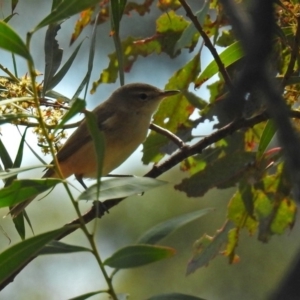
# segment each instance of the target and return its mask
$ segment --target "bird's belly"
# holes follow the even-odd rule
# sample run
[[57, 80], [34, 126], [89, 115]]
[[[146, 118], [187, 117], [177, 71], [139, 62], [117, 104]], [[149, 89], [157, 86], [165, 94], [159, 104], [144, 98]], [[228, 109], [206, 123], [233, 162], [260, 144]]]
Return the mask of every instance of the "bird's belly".
[[[102, 177], [108, 174], [123, 163], [136, 149], [144, 140], [146, 136], [147, 130], [144, 134], [134, 135], [134, 138], [130, 137], [110, 138], [106, 139], [103, 162]], [[88, 178], [97, 178], [97, 160], [93, 142], [91, 141], [81, 147], [70, 157], [64, 161], [60, 163], [60, 167], [65, 179], [73, 174], [79, 175]], [[78, 174], [78, 170], [80, 170], [80, 174]]]

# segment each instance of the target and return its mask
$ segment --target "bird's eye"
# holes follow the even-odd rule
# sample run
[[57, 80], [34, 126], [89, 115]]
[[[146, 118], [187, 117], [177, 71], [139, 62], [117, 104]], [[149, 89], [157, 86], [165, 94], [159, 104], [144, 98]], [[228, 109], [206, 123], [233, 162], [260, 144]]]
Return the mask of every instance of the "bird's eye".
[[149, 96], [145, 93], [140, 93], [139, 95], [139, 99], [143, 101], [147, 99], [148, 97]]

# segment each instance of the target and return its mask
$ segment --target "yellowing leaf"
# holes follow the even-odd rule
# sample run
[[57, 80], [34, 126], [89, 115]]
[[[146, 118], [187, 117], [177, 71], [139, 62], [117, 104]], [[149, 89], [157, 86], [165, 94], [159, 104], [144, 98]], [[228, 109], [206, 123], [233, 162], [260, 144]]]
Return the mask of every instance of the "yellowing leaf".
[[70, 42], [70, 45], [72, 45], [76, 40], [84, 28], [90, 23], [91, 19], [91, 17], [94, 11], [94, 7], [90, 8], [81, 12], [80, 15], [80, 16], [75, 25], [73, 34], [72, 35]]

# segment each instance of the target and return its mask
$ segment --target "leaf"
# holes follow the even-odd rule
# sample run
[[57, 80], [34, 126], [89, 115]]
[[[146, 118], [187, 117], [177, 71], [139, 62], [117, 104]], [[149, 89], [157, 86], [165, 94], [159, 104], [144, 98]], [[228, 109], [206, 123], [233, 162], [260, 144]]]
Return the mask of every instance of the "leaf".
[[32, 63], [33, 63], [33, 60], [26, 46], [22, 40], [16, 32], [6, 23], [2, 21], [0, 21], [0, 48], [2, 48], [8, 51], [16, 54], [21, 56], [26, 59]]
[[38, 254], [40, 255], [57, 254], [63, 254], [67, 253], [80, 252], [84, 251], [87, 252], [91, 252], [91, 250], [87, 248], [79, 246], [66, 244], [59, 241], [53, 240], [45, 245], [39, 252]]
[[72, 104], [72, 105], [70, 108], [63, 117], [59, 123], [56, 127], [54, 133], [55, 133], [60, 129], [72, 118], [77, 114], [84, 111], [86, 104], [87, 103], [83, 100], [79, 98], [77, 98]]
[[169, 247], [146, 245], [132, 245], [120, 249], [111, 256], [104, 261], [104, 264], [113, 268], [121, 269], [137, 267], [141, 266], [161, 260], [167, 258], [171, 257], [175, 255], [175, 250]]
[[42, 165], [36, 165], [38, 166], [33, 166], [17, 168], [9, 168], [5, 170], [0, 171], [0, 178], [1, 180], [9, 178], [15, 176], [20, 173], [23, 172], [31, 170], [38, 168], [45, 168], [48, 166]]
[[188, 197], [198, 197], [202, 196], [209, 190], [214, 187], [221, 188], [227, 188], [235, 185], [239, 181], [240, 181], [245, 173], [247, 176], [248, 164], [255, 160], [255, 153], [251, 152], [233, 152], [226, 155], [222, 156], [211, 163], [206, 165], [205, 169], [192, 175], [191, 177], [184, 179], [179, 184], [175, 185], [175, 189], [182, 191], [186, 193]]
[[225, 225], [222, 229], [218, 230], [215, 236], [211, 237], [205, 234], [203, 237], [195, 242], [193, 247], [194, 251], [192, 259], [188, 262], [186, 274], [189, 275], [197, 270], [197, 269], [208, 265], [209, 261], [215, 257], [220, 251], [220, 249], [224, 243], [225, 244], [228, 239], [228, 233], [234, 226], [233, 222], [227, 221]]
[[[224, 67], [228, 67], [229, 66], [244, 56], [241, 46], [240, 42], [235, 42], [228, 47], [219, 55]], [[196, 80], [195, 83], [195, 88], [200, 88], [200, 86], [214, 75], [218, 73], [219, 69], [217, 64], [214, 59], [205, 69]]]
[[268, 120], [266, 124], [263, 132], [260, 138], [260, 141], [258, 146], [257, 155], [257, 159], [263, 158], [262, 157], [270, 143], [276, 132], [276, 127], [273, 121], [272, 120]]
[[84, 99], [86, 99], [87, 91], [88, 91], [88, 87], [90, 80], [91, 75], [93, 68], [93, 62], [95, 54], [96, 43], [97, 23], [97, 19], [99, 15], [97, 15], [93, 28], [92, 35], [89, 52], [88, 66], [86, 74], [81, 83], [77, 89], [72, 99], [71, 104], [74, 100], [74, 99], [78, 97], [85, 86], [86, 86], [85, 92]]
[[[198, 34], [198, 30], [197, 30], [192, 22], [191, 22], [183, 32], [179, 39], [177, 41], [174, 48], [174, 53], [175, 53], [180, 49], [185, 47], [191, 44], [191, 42], [196, 34]], [[203, 4], [202, 8], [198, 11], [195, 14], [200, 25], [203, 25], [206, 16], [209, 10], [209, 3], [211, 2], [206, 0]]]
[[13, 166], [13, 162], [1, 139], [0, 140], [0, 157], [5, 169], [11, 168]]
[[99, 192], [100, 188], [103, 165], [105, 149], [105, 139], [103, 131], [99, 130], [97, 116], [92, 112], [90, 112], [86, 111], [85, 114], [87, 126], [92, 138], [95, 150], [97, 161], [96, 160], [97, 166], [97, 174], [96, 172], [97, 177], [97, 181], [96, 185], [93, 186], [96, 187], [96, 199], [100, 198], [99, 197]]
[[56, 37], [57, 33], [60, 29], [60, 24], [58, 24], [54, 23], [49, 25], [47, 30], [46, 33], [44, 45], [45, 57], [45, 67], [44, 76], [43, 95], [45, 95], [46, 91], [50, 88], [49, 85], [54, 75], [58, 69], [61, 63], [63, 54], [63, 49], [59, 48], [58, 42], [57, 41], [55, 37]]
[[[143, 39], [136, 39], [132, 37], [128, 37], [127, 39], [122, 41], [121, 46], [123, 50], [123, 63], [124, 72], [129, 72], [139, 56], [146, 57], [152, 54], [159, 54], [163, 52], [168, 54], [172, 58], [178, 55], [180, 51], [174, 52], [174, 48], [177, 40], [189, 23], [181, 16], [176, 15], [172, 10], [168, 14], [164, 14], [157, 19], [156, 24], [156, 34], [151, 37]], [[117, 80], [119, 68], [118, 63], [118, 57], [116, 52], [108, 55], [109, 57], [109, 66], [102, 71], [98, 80], [93, 83], [91, 93], [95, 93], [98, 86], [103, 83], [113, 83]], [[195, 36], [190, 45], [187, 46], [192, 52], [198, 40], [197, 36]]]
[[94, 12], [94, 8], [93, 7], [83, 11], [80, 13], [80, 17], [76, 22], [75, 26], [74, 31], [72, 34], [70, 42], [70, 46], [75, 42], [82, 31], [91, 21], [91, 18]]
[[18, 180], [14, 180], [10, 186], [0, 189], [0, 207], [7, 207], [12, 206], [26, 200], [39, 194], [53, 187], [62, 181], [58, 179], [46, 178], [48, 179], [40, 179], [32, 180], [28, 179]]
[[172, 233], [176, 230], [180, 228], [188, 223], [193, 221], [207, 214], [208, 213], [213, 211], [214, 209], [210, 208], [206, 208], [195, 212], [193, 212], [186, 214], [170, 219], [155, 226], [149, 230], [141, 236], [137, 242], [137, 243], [142, 244], [154, 244]]
[[84, 300], [92, 296], [102, 293], [107, 293], [107, 291], [97, 291], [88, 293], [72, 298], [68, 299], [71, 300]]
[[12, 0], [11, 3], [11, 7], [12, 12], [13, 14], [14, 10], [16, 7], [19, 1], [17, 0]]
[[54, 76], [48, 85], [48, 89], [52, 89], [62, 80], [69, 70], [72, 64], [75, 59], [80, 48], [82, 44], [82, 41], [76, 48], [65, 64], [63, 66]]
[[59, 22], [85, 10], [99, 3], [99, 0], [63, 0], [53, 8], [52, 12], [47, 16], [34, 28], [33, 32], [34, 32], [43, 27], [56, 22]]
[[[179, 130], [191, 129], [191, 123], [189, 119], [195, 108], [187, 99], [183, 93], [171, 97], [167, 98], [162, 101], [162, 102], [153, 118], [153, 123], [157, 124], [157, 125], [167, 129], [176, 134]], [[200, 53], [197, 53], [186, 65], [174, 73], [165, 87], [166, 90], [178, 89], [184, 91], [188, 90], [190, 83], [195, 80], [200, 71]], [[165, 137], [154, 132], [151, 133], [143, 144], [143, 156], [142, 160], [144, 164], [148, 164], [151, 162], [158, 162], [166, 152], [163, 147], [169, 144], [169, 140]]]
[[41, 234], [28, 239], [21, 242], [9, 248], [0, 254], [0, 283], [2, 283], [6, 280], [13, 274], [20, 269], [38, 253], [42, 247], [59, 236], [63, 233], [70, 230], [70, 226], [64, 226], [62, 228]]
[[162, 294], [154, 296], [151, 297], [146, 300], [205, 300], [204, 298], [200, 298], [195, 296], [179, 293], [170, 293], [168, 294]]
[[17, 154], [15, 160], [13, 164], [13, 168], [19, 168], [21, 165], [23, 157], [23, 153], [25, 141], [25, 139], [27, 131], [28, 128], [25, 129], [20, 142]]
[[[157, 187], [162, 185], [167, 184], [167, 182], [151, 178], [143, 177], [126, 177], [124, 178], [117, 178], [106, 180], [101, 182], [100, 195], [98, 200], [102, 201], [110, 199], [114, 199], [126, 197], [137, 194], [140, 194], [146, 191]], [[96, 200], [97, 192], [97, 184], [90, 187], [86, 190], [79, 196], [78, 200]]]

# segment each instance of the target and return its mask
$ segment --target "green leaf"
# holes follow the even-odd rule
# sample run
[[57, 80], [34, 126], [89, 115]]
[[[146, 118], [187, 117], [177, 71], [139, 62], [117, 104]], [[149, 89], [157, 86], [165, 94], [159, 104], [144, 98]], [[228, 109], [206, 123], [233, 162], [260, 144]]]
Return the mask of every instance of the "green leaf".
[[86, 111], [85, 114], [87, 126], [92, 138], [95, 149], [97, 160], [97, 183], [93, 186], [96, 187], [96, 199], [100, 198], [99, 197], [99, 192], [100, 188], [103, 165], [104, 156], [105, 150], [105, 140], [104, 136], [103, 131], [99, 130], [98, 125], [98, 121], [96, 115], [92, 112]]
[[52, 254], [61, 254], [77, 252], [83, 252], [83, 251], [87, 252], [91, 252], [91, 250], [87, 248], [79, 246], [66, 244], [59, 241], [55, 241], [55, 240], [48, 243], [39, 251], [39, 255]]
[[39, 194], [53, 187], [62, 181], [59, 179], [46, 178], [48, 179], [40, 179], [32, 180], [28, 179], [20, 180], [14, 180], [11, 185], [0, 190], [0, 207], [7, 207], [12, 206], [26, 200]]
[[137, 267], [141, 266], [161, 260], [167, 258], [171, 257], [175, 255], [175, 250], [169, 247], [146, 245], [132, 245], [123, 248], [114, 253], [111, 257], [107, 258], [104, 262], [104, 264], [111, 267], [120, 269]]
[[20, 173], [23, 172], [31, 170], [38, 168], [46, 168], [50, 166], [44, 165], [36, 165], [38, 166], [33, 166], [17, 168], [9, 168], [5, 170], [1, 171], [0, 172], [0, 179], [5, 179], [9, 178], [13, 176], [15, 176]]
[[72, 16], [90, 7], [98, 4], [100, 0], [64, 0], [55, 6], [51, 13], [47, 16], [34, 28], [33, 32], [34, 32], [43, 27], [56, 22], [59, 22]]
[[[133, 195], [140, 194], [146, 191], [157, 187], [162, 185], [167, 184], [167, 182], [151, 178], [143, 177], [127, 177], [121, 178], [116, 178], [111, 179], [102, 181], [100, 191], [100, 196], [98, 200], [102, 201], [110, 199], [114, 199], [127, 197]], [[81, 200], [97, 200], [97, 184], [90, 187], [81, 194], [78, 199]]]
[[42, 247], [59, 236], [63, 233], [70, 230], [70, 226], [64, 226], [62, 228], [45, 233], [38, 235], [23, 241], [9, 248], [0, 254], [0, 283], [2, 283], [6, 280], [23, 266], [39, 252]]
[[94, 291], [96, 292], [92, 292], [81, 295], [70, 299], [68, 300], [84, 300], [92, 296], [102, 293], [107, 293], [107, 291]]
[[[244, 54], [242, 50], [241, 45], [239, 42], [235, 42], [228, 47], [219, 55], [224, 67], [228, 67], [229, 66], [240, 59], [244, 56]], [[214, 59], [205, 69], [196, 80], [195, 83], [195, 87], [198, 88], [205, 82], [209, 79], [214, 75], [218, 73], [219, 69], [217, 64]]]
[[53, 89], [63, 78], [69, 70], [72, 64], [75, 59], [80, 48], [82, 44], [82, 41], [76, 48], [65, 64], [63, 66], [54, 76], [48, 85], [48, 89]]
[[[146, 57], [152, 54], [158, 55], [163, 52], [173, 58], [179, 54], [179, 50], [174, 54], [174, 48], [177, 41], [180, 36], [189, 23], [181, 16], [176, 15], [174, 11], [170, 11], [162, 15], [156, 20], [156, 34], [152, 37], [141, 39], [134, 39], [133, 37], [129, 37], [121, 42], [121, 47], [123, 50], [123, 67], [125, 72], [129, 72], [139, 56]], [[93, 83], [91, 93], [94, 93], [99, 85], [103, 83], [112, 83], [116, 81], [118, 77], [119, 66], [118, 63], [118, 56], [116, 52], [109, 54], [109, 66], [103, 70], [98, 80]], [[196, 36], [187, 47], [185, 47], [192, 51], [197, 43], [198, 39]]]
[[204, 298], [200, 298], [195, 296], [179, 293], [171, 293], [167, 294], [164, 294], [153, 296], [147, 299], [148, 300], [205, 300]]
[[17, 5], [19, 1], [17, 0], [12, 0], [11, 2], [11, 6], [12, 14]]
[[1, 139], [0, 140], [0, 157], [5, 169], [11, 168], [13, 166], [13, 162], [10, 156], [3, 143]]
[[27, 127], [24, 131], [24, 132], [21, 139], [17, 154], [15, 160], [13, 164], [13, 168], [19, 168], [22, 162], [23, 157], [23, 153], [25, 141], [25, 139], [27, 131], [28, 128]]
[[[187, 100], [183, 93], [179, 94], [165, 99], [162, 102], [153, 118], [153, 123], [157, 124], [157, 125], [167, 129], [176, 134], [179, 131], [192, 128], [189, 118], [196, 108]], [[195, 80], [200, 71], [200, 53], [197, 53], [188, 63], [173, 74], [165, 88], [167, 90], [173, 90], [175, 89], [184, 91], [188, 90], [190, 83]], [[143, 156], [142, 160], [145, 165], [151, 162], [158, 162], [166, 152], [165, 148], [170, 142], [166, 137], [152, 131], [151, 133], [143, 144]]]
[[231, 229], [234, 228], [234, 223], [228, 221], [222, 229], [218, 230], [215, 236], [211, 237], [205, 234], [203, 237], [195, 242], [193, 248], [194, 249], [192, 258], [187, 265], [187, 269], [186, 274], [189, 275], [194, 272], [200, 267], [207, 266], [210, 260], [220, 253], [220, 248], [227, 242], [228, 238], [228, 234]]
[[2, 48], [10, 52], [14, 53], [23, 57], [33, 63], [33, 60], [26, 46], [22, 40], [16, 32], [6, 23], [2, 21], [0, 21], [0, 48]]
[[55, 37], [56, 37], [57, 33], [61, 27], [60, 26], [60, 25], [55, 23], [49, 25], [47, 30], [46, 33], [44, 45], [45, 55], [45, 67], [44, 76], [43, 95], [45, 95], [46, 91], [50, 88], [49, 85], [54, 75], [58, 69], [61, 63], [63, 54], [63, 49], [59, 48], [59, 45]]
[[[195, 27], [193, 23], [191, 22], [183, 32], [179, 39], [177, 41], [174, 48], [174, 52], [175, 54], [178, 50], [183, 48], [191, 44], [191, 42], [195, 36], [196, 33], [198, 36], [198, 31]], [[210, 2], [206, 1], [207, 2], [204, 2], [202, 7], [199, 11], [194, 14], [197, 18], [200, 25], [203, 25], [206, 16], [209, 10], [209, 6]]]
[[139, 239], [136, 243], [143, 244], [154, 244], [172, 233], [176, 230], [180, 228], [188, 223], [193, 221], [201, 217], [214, 210], [213, 208], [207, 208], [194, 212], [193, 212], [176, 217], [161, 223], [157, 225], [149, 230], [141, 237]]
[[87, 103], [83, 100], [79, 98], [77, 98], [73, 103], [69, 110], [68, 110], [59, 123], [56, 127], [54, 133], [58, 131], [60, 129], [72, 118], [78, 113], [82, 113], [84, 111], [86, 104]]
[[251, 152], [232, 152], [225, 155], [206, 165], [205, 169], [192, 175], [191, 177], [183, 179], [183, 181], [175, 186], [175, 189], [182, 191], [186, 193], [188, 197], [198, 197], [202, 196], [209, 190], [214, 187], [223, 188], [227, 188], [235, 185], [242, 177], [245, 173], [247, 175], [248, 168], [247, 167], [248, 164], [254, 161], [255, 157], [255, 153]]
[[262, 134], [260, 140], [257, 152], [257, 159], [260, 159], [265, 152], [270, 143], [276, 132], [276, 127], [273, 121], [272, 120], [268, 120], [266, 124]]

